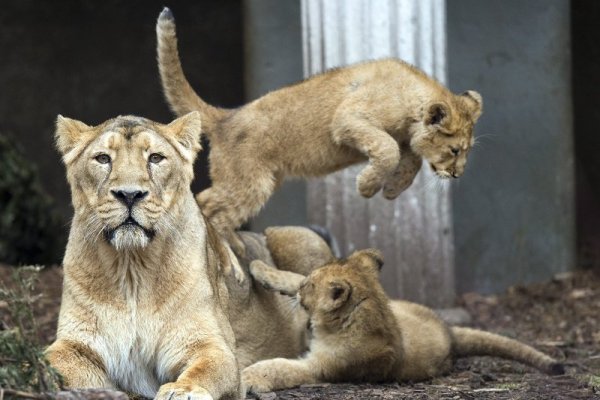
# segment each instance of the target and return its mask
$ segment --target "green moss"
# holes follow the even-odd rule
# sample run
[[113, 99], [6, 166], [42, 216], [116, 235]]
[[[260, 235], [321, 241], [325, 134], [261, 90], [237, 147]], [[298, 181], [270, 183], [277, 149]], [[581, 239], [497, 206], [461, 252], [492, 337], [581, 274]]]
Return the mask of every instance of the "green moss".
[[589, 376], [588, 386], [589, 386], [594, 389], [595, 392], [600, 392], [600, 376], [592, 375]]
[[38, 393], [59, 390], [62, 386], [62, 381], [59, 375], [49, 364], [44, 356], [42, 347], [38, 340], [37, 329], [33, 313], [33, 303], [39, 299], [39, 295], [34, 295], [33, 290], [41, 267], [22, 267], [15, 270], [12, 277], [15, 289], [8, 289], [4, 284], [0, 284], [0, 302], [4, 302], [8, 308], [8, 321], [0, 330], [0, 387], [4, 388]]
[[60, 219], [53, 206], [52, 200], [40, 187], [37, 170], [32, 162], [25, 157], [15, 144], [5, 136], [0, 135], [0, 262], [11, 264], [47, 264], [59, 262], [62, 251], [63, 239], [60, 234], [61, 230]]

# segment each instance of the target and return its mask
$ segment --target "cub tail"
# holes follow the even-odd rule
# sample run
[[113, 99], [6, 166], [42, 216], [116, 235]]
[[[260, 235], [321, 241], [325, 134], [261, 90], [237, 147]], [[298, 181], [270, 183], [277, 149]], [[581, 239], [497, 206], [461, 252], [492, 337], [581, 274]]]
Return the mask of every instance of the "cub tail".
[[202, 118], [203, 130], [210, 138], [210, 133], [214, 131], [214, 126], [219, 119], [223, 118], [227, 111], [210, 105], [201, 99], [193, 89], [187, 80], [184, 74], [179, 56], [177, 45], [176, 28], [174, 16], [169, 8], [165, 7], [159, 15], [156, 26], [157, 42], [157, 56], [162, 86], [167, 102], [172, 110], [177, 116], [181, 116], [193, 111], [200, 111]]
[[565, 373], [563, 364], [546, 355], [530, 346], [515, 340], [499, 335], [475, 329], [460, 327], [451, 327], [451, 331], [453, 338], [453, 351], [456, 356], [496, 356], [521, 362], [525, 364], [536, 368], [550, 375], [561, 375]]

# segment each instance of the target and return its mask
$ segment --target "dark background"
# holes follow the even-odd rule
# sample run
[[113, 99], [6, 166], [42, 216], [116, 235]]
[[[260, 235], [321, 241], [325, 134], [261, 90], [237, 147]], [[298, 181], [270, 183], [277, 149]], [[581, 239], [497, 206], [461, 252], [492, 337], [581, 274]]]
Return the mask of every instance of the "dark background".
[[[243, 103], [243, 86], [242, 9], [240, 0], [206, 1], [81, 1], [77, 0], [55, 1], [18, 0], [2, 2], [0, 17], [0, 133], [16, 138], [28, 158], [38, 163], [43, 188], [51, 194], [62, 217], [67, 220], [71, 217], [70, 196], [63, 167], [53, 143], [54, 123], [58, 113], [94, 125], [118, 115], [131, 114], [139, 115], [161, 122], [168, 122], [173, 118], [161, 93], [155, 53], [155, 21], [163, 6], [168, 5], [175, 14], [184, 70], [197, 91], [210, 103], [223, 106], [235, 106]], [[205, 152], [196, 166], [195, 191], [208, 185]]]
[[578, 259], [580, 266], [600, 268], [600, 107], [600, 24], [600, 1], [571, 1], [572, 35], [573, 101], [576, 163], [576, 192]]

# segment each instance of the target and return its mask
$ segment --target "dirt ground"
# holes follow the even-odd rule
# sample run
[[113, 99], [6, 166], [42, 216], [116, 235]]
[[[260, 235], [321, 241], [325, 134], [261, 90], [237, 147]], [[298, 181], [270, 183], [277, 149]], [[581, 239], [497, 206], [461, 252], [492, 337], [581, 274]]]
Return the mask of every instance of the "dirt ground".
[[[451, 374], [427, 382], [379, 385], [334, 384], [308, 385], [295, 389], [260, 395], [259, 399], [303, 400], [316, 399], [533, 399], [600, 399], [600, 272], [578, 271], [557, 276], [551, 281], [526, 287], [517, 286], [498, 296], [483, 296], [473, 293], [466, 294], [457, 299], [457, 304], [465, 308], [473, 318], [473, 326], [520, 339], [565, 362], [567, 374], [563, 376], [551, 377], [514, 362], [486, 357], [479, 357], [458, 360]], [[61, 291], [62, 269], [55, 267], [42, 271], [38, 289], [43, 294], [36, 307], [40, 331], [40, 338], [43, 343], [50, 343], [54, 338]], [[0, 280], [6, 283], [9, 279], [11, 268], [0, 264]], [[6, 319], [6, 305], [0, 304], [0, 319]]]

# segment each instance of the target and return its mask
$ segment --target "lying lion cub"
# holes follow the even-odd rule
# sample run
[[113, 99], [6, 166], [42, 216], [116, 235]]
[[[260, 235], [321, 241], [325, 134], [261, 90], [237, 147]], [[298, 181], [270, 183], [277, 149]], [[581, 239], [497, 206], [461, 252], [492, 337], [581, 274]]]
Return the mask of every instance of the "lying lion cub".
[[67, 386], [75, 388], [115, 388], [151, 398], [175, 400], [236, 399], [242, 397], [238, 367], [234, 353], [235, 339], [228, 318], [228, 293], [220, 270], [237, 261], [202, 216], [190, 188], [193, 172], [192, 165], [199, 149], [200, 115], [195, 112], [164, 125], [133, 116], [117, 117], [94, 127], [58, 116], [56, 139], [66, 167], [75, 212], [64, 259], [64, 287], [56, 340], [47, 351], [48, 360], [64, 376]]
[[332, 262], [314, 271], [307, 277], [291, 272], [278, 270], [257, 260], [249, 266], [254, 279], [268, 288], [295, 296], [301, 306], [308, 312], [312, 329], [312, 338], [309, 351], [303, 358], [295, 359], [277, 358], [258, 362], [242, 370], [242, 381], [249, 392], [263, 392], [319, 382], [362, 381], [371, 382], [421, 380], [444, 374], [450, 370], [453, 356], [492, 355], [517, 360], [552, 374], [564, 373], [563, 366], [544, 354], [518, 341], [475, 329], [446, 326], [432, 310], [420, 305], [403, 301], [390, 302], [379, 283], [378, 274], [383, 256], [376, 250], [370, 249], [356, 252], [346, 259]]
[[321, 176], [359, 162], [370, 161], [357, 178], [358, 191], [365, 197], [373, 197], [381, 188], [386, 199], [394, 199], [411, 184], [425, 157], [437, 175], [444, 178], [459, 177], [463, 172], [469, 151], [473, 143], [473, 127], [482, 112], [482, 98], [477, 92], [471, 91], [456, 95], [418, 69], [402, 61], [391, 59], [364, 63], [332, 70], [299, 83], [271, 92], [248, 104], [235, 109], [222, 109], [207, 104], [194, 92], [183, 73], [178, 53], [174, 18], [169, 9], [165, 8], [157, 21], [158, 59], [163, 88], [169, 104], [177, 116], [196, 110], [202, 112], [203, 128], [211, 144], [210, 163], [211, 186], [196, 197], [204, 212], [220, 232], [227, 235], [238, 250], [242, 246], [232, 231], [258, 212], [285, 178]]

